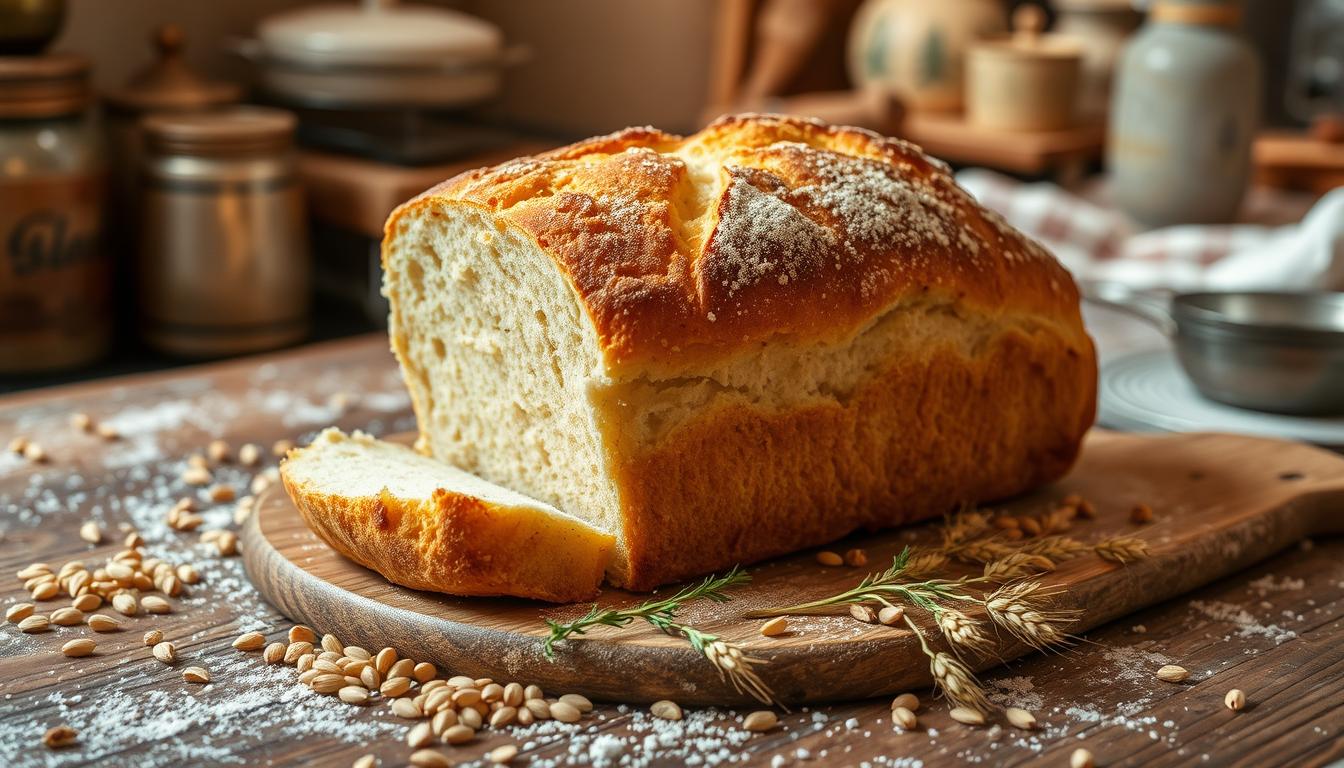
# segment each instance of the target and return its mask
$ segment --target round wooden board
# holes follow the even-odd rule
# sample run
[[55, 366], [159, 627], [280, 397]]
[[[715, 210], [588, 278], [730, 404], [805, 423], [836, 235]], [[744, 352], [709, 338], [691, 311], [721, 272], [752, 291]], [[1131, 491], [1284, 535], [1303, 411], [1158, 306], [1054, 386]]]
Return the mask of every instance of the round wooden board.
[[[1070, 535], [1089, 541], [1120, 533], [1146, 538], [1153, 556], [1122, 568], [1088, 555], [1065, 563], [1043, 580], [1065, 588], [1058, 604], [1082, 611], [1075, 633], [1184, 592], [1256, 562], [1307, 536], [1344, 530], [1344, 458], [1306, 445], [1247, 437], [1200, 434], [1152, 436], [1092, 432], [1076, 470], [1061, 483], [1002, 506], [1013, 512], [1043, 512], [1069, 493], [1079, 493], [1097, 505], [1098, 520], [1080, 522]], [[554, 661], [543, 656], [544, 620], [577, 618], [589, 605], [556, 606], [527, 600], [460, 598], [402, 588], [333, 552], [307, 528], [282, 488], [264, 494], [243, 532], [244, 565], [258, 588], [284, 615], [367, 648], [395, 647], [406, 656], [434, 662], [444, 673], [539, 684], [549, 692], [576, 692], [606, 700], [644, 702], [667, 698], [695, 706], [749, 703], [682, 639], [664, 635], [639, 622], [621, 630], [601, 626], [582, 638], [559, 645]], [[728, 604], [692, 604], [680, 615], [685, 622], [744, 646], [780, 700], [792, 703], [866, 698], [930, 685], [929, 666], [912, 631], [860, 623], [847, 615], [792, 617], [789, 632], [771, 639], [759, 635], [760, 620], [741, 618], [748, 611], [818, 598], [852, 587], [869, 571], [882, 570], [904, 545], [936, 541], [937, 525], [858, 535], [829, 547], [837, 551], [859, 546], [867, 552], [868, 568], [821, 567], [812, 550], [754, 566], [751, 584], [737, 589]], [[1027, 651], [1004, 636], [992, 656], [972, 660], [977, 668], [991, 667]], [[1156, 510], [1157, 522], [1140, 528], [1127, 522], [1130, 508], [1141, 501]], [[647, 597], [608, 588], [597, 601], [604, 606], [628, 606]]]

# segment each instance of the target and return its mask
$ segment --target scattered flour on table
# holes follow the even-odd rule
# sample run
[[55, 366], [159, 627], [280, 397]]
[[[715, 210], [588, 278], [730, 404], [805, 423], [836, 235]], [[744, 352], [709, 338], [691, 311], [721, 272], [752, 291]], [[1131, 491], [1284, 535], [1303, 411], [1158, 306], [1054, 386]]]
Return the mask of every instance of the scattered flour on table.
[[1285, 577], [1279, 580], [1271, 573], [1263, 577], [1250, 582], [1247, 587], [1262, 597], [1270, 592], [1297, 591], [1305, 588], [1305, 580]]
[[1263, 624], [1240, 606], [1222, 601], [1207, 601], [1195, 600], [1190, 602], [1190, 607], [1212, 620], [1231, 623], [1237, 626], [1237, 634], [1242, 638], [1261, 637], [1270, 639], [1277, 645], [1297, 637], [1297, 634], [1276, 624]]

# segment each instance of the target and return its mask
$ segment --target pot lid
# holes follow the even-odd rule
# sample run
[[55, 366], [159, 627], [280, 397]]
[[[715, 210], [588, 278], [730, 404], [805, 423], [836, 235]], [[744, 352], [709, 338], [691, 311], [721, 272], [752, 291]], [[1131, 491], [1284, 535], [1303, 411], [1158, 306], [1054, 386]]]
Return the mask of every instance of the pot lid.
[[73, 54], [51, 54], [38, 56], [0, 56], [0, 118], [47, 118], [77, 113], [86, 106], [90, 98], [88, 81], [89, 63], [87, 59]]
[[162, 113], [146, 117], [142, 122], [146, 143], [150, 150], [165, 154], [202, 155], [213, 156], [258, 154], [283, 150], [291, 144], [296, 122], [294, 115], [286, 110], [247, 106], [212, 112]]
[[497, 56], [502, 46], [502, 35], [494, 25], [463, 13], [437, 7], [401, 5], [391, 0], [365, 0], [361, 5], [330, 5], [314, 6], [270, 17], [259, 25], [258, 36], [268, 56], [307, 64], [358, 66], [420, 66], [477, 61]]
[[173, 24], [166, 24], [157, 28], [151, 37], [151, 42], [157, 53], [155, 61], [131, 78], [125, 86], [106, 94], [107, 103], [116, 108], [133, 112], [188, 110], [202, 109], [237, 102], [241, 96], [241, 88], [234, 83], [208, 81], [187, 66], [183, 56], [185, 37], [180, 27]]
[[973, 48], [981, 50], [991, 50], [1039, 59], [1081, 59], [1082, 51], [1073, 40], [1063, 36], [1043, 34], [1046, 18], [1045, 10], [1036, 4], [1023, 4], [1012, 13], [1013, 32], [1011, 36], [976, 43]]

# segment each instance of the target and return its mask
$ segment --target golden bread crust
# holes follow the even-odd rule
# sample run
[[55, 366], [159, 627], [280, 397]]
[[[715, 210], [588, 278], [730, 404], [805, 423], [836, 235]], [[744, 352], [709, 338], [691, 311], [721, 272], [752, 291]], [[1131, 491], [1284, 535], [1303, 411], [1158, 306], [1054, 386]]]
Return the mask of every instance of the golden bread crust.
[[610, 536], [577, 530], [577, 526], [537, 525], [528, 516], [517, 516], [472, 497], [439, 488], [430, 499], [400, 499], [387, 494], [354, 497], [328, 492], [294, 480], [281, 469], [286, 490], [310, 528], [337, 552], [403, 586], [464, 596], [514, 596], [564, 603], [590, 599], [598, 593], [613, 542]]
[[1094, 418], [1095, 392], [1095, 364], [1090, 355], [1063, 347], [1053, 335], [1012, 332], [1000, 336], [982, 356], [970, 361], [958, 350], [935, 348], [880, 372], [843, 400], [775, 413], [745, 407], [710, 413], [645, 454], [625, 457], [616, 469], [622, 490], [628, 566], [607, 573], [613, 584], [638, 590], [827, 543], [856, 530], [888, 527], [949, 513], [962, 503], [991, 501], [1012, 496], [1063, 476], [1074, 463], [1081, 439]]
[[566, 274], [596, 328], [606, 363], [613, 374], [626, 366], [665, 371], [673, 349], [676, 367], [704, 366], [731, 359], [777, 337], [800, 343], [843, 341], [880, 314], [905, 301], [949, 301], [969, 311], [997, 316], [1025, 315], [1054, 325], [1078, 347], [1089, 346], [1079, 319], [1077, 290], [1066, 271], [1040, 246], [979, 205], [955, 183], [945, 165], [924, 155], [917, 146], [859, 129], [782, 116], [727, 116], [686, 139], [649, 128], [635, 128], [452, 178], [403, 205], [388, 220], [389, 240], [403, 217], [455, 205], [479, 206], [528, 233]]

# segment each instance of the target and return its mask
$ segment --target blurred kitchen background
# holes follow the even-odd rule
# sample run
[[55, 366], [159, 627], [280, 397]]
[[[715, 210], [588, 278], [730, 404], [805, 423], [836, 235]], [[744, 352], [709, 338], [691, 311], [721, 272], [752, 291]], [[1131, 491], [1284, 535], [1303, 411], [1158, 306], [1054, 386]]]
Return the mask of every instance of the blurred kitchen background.
[[487, 0], [313, 4], [312, 0], [0, 0], [0, 392], [179, 365], [379, 330], [386, 310], [377, 292], [377, 249], [383, 220], [394, 205], [457, 172], [632, 124], [690, 133], [719, 113], [744, 109], [810, 114], [910, 139], [953, 165], [966, 188], [1058, 252], [1080, 279], [1122, 292], [1227, 285], [1340, 290], [1344, 244], [1344, 0], [1051, 0], [1044, 2], [981, 0]]

